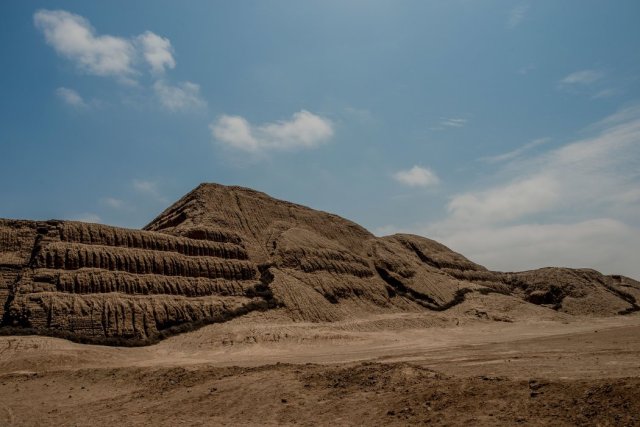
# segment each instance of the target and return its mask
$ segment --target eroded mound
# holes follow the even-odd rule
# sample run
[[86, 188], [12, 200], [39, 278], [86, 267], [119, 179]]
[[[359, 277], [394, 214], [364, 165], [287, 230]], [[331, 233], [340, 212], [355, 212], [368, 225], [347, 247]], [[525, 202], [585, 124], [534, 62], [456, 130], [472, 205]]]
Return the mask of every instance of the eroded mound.
[[640, 283], [622, 276], [605, 276], [595, 271], [551, 268], [519, 273], [492, 272], [432, 240], [412, 235], [399, 235], [377, 238], [357, 224], [331, 214], [271, 198], [265, 194], [245, 188], [203, 183], [161, 214], [141, 231], [80, 222], [0, 220], [0, 289], [2, 325], [43, 333], [62, 332], [71, 338], [102, 341], [120, 339], [143, 343], [202, 324], [222, 321], [254, 311], [281, 307], [293, 320], [330, 321], [390, 311], [445, 310], [463, 301], [469, 292], [501, 293], [571, 314], [614, 315], [639, 310], [636, 299], [640, 297]]

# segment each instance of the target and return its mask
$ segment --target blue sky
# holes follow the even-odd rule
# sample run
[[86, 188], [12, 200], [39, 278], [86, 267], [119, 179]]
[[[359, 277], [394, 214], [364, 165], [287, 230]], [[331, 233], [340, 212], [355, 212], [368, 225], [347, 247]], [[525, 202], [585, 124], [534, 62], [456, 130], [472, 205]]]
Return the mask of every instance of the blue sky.
[[512, 270], [554, 265], [588, 267], [640, 277], [640, 25], [640, 4], [636, 1], [373, 1], [271, 1], [230, 2], [190, 1], [87, 2], [83, 1], [5, 1], [0, 3], [0, 183], [0, 217], [36, 219], [76, 219], [139, 228], [201, 181], [252, 187], [280, 198], [346, 216], [380, 235], [402, 231], [433, 237], [492, 269]]

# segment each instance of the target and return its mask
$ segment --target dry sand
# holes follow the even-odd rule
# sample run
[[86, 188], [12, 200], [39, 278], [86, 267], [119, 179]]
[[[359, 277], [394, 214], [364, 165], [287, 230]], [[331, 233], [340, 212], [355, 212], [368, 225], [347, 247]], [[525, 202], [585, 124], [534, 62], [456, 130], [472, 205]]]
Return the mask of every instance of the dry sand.
[[292, 322], [277, 313], [258, 313], [171, 338], [151, 347], [127, 348], [84, 345], [47, 337], [0, 337], [0, 425], [213, 425], [318, 424], [359, 425], [429, 423], [440, 425], [500, 425], [521, 423], [527, 425], [640, 425], [640, 315], [605, 318], [580, 318], [507, 322], [468, 319], [457, 325], [430, 314], [379, 315], [355, 321], [327, 323]]

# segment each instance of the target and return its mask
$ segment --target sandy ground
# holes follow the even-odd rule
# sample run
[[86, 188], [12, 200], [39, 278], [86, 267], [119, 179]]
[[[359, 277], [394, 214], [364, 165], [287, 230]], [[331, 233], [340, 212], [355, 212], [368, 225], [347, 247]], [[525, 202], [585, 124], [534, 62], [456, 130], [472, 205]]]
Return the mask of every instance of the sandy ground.
[[430, 423], [438, 425], [474, 424], [479, 425], [640, 425], [640, 314], [610, 318], [580, 318], [508, 322], [491, 320], [452, 321], [434, 315], [398, 314], [327, 324], [290, 322], [271, 313], [253, 315], [165, 340], [153, 347], [123, 348], [83, 345], [46, 337], [0, 337], [0, 425], [215, 425], [314, 424], [359, 425]]

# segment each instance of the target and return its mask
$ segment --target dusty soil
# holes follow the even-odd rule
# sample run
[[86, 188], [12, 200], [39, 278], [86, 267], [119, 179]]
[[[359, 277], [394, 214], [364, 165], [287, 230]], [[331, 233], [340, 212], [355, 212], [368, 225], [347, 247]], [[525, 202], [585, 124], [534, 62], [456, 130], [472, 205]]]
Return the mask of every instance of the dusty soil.
[[0, 425], [238, 425], [301, 424], [368, 425], [429, 423], [437, 425], [640, 425], [640, 315], [605, 318], [577, 318], [507, 322], [485, 320], [453, 322], [435, 315], [411, 314], [381, 315], [355, 321], [327, 323], [292, 322], [274, 313], [256, 313], [224, 324], [214, 325], [143, 348], [126, 348], [83, 345], [47, 337], [0, 337]]

